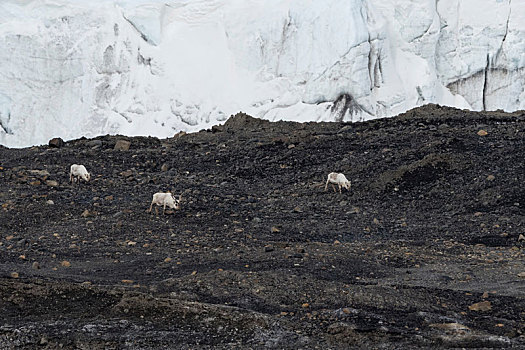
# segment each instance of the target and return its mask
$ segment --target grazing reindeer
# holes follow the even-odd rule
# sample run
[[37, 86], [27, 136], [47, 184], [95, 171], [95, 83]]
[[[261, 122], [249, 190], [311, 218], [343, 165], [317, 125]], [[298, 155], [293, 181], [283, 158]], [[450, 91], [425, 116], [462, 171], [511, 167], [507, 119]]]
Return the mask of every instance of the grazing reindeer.
[[344, 174], [332, 172], [328, 176], [325, 187], [325, 192], [327, 189], [327, 187], [329, 183], [331, 183], [335, 193], [336, 192], [337, 192], [335, 187], [334, 184], [338, 186], [340, 194], [341, 193], [342, 193], [341, 189], [342, 187], [348, 190], [349, 191], [350, 190], [351, 182], [346, 178]]
[[158, 216], [158, 206], [163, 206], [163, 214], [165, 213], [165, 209], [168, 207], [176, 210], [180, 210], [180, 203], [182, 199], [182, 195], [179, 196], [179, 200], [174, 198], [172, 193], [169, 192], [165, 193], [160, 192], [154, 194], [150, 207], [148, 212], [151, 212], [154, 204], [156, 205], [155, 210]]
[[91, 176], [89, 172], [87, 170], [84, 165], [80, 165], [74, 164], [70, 166], [70, 182], [76, 182], [80, 183], [80, 179], [82, 179], [87, 182], [89, 182]]

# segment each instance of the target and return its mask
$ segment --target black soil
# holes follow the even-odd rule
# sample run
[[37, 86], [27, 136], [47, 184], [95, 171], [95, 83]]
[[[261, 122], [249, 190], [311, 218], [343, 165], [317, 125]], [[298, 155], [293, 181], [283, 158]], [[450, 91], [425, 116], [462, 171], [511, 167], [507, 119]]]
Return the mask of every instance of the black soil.
[[[308, 348], [331, 349], [358, 348], [525, 348], [525, 263], [524, 256], [525, 214], [525, 112], [471, 112], [429, 105], [394, 118], [358, 123], [272, 123], [240, 114], [213, 129], [162, 140], [152, 138], [108, 136], [24, 149], [0, 149], [0, 349], [125, 349]], [[182, 193], [182, 210], [147, 213], [154, 192]], [[351, 190], [336, 194], [330, 186], [324, 191], [326, 175], [331, 171], [343, 172], [352, 182]], [[83, 163], [92, 174], [90, 183], [69, 184], [69, 165]], [[114, 150], [115, 142], [124, 139], [132, 142], [129, 151]]]

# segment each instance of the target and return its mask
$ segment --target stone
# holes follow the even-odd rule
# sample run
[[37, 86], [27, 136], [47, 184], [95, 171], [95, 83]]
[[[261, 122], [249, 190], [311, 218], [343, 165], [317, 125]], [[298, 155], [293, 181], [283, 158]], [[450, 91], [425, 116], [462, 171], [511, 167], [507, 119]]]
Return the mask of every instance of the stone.
[[127, 170], [122, 172], [119, 174], [125, 177], [131, 177], [133, 175], [133, 171], [131, 170]]
[[47, 199], [46, 204], [50, 205], [54, 205], [55, 204], [54, 201], [50, 200], [48, 200]]
[[29, 170], [29, 173], [36, 176], [42, 177], [46, 177], [50, 175], [50, 173], [46, 170]]
[[101, 144], [103, 144], [101, 140], [91, 140], [86, 143], [87, 146], [93, 148], [97, 148], [99, 147], [103, 145]]
[[65, 260], [61, 262], [61, 266], [64, 267], [70, 267], [71, 265], [72, 264], [68, 261]]
[[491, 310], [492, 306], [490, 301], [483, 301], [470, 305], [469, 308], [472, 311], [487, 311]]
[[168, 171], [170, 168], [168, 164], [166, 163], [164, 163], [161, 167], [161, 171], [164, 172]]
[[59, 183], [57, 181], [53, 180], [46, 180], [46, 185], [47, 185], [51, 187], [58, 187], [59, 185]]
[[38, 262], [33, 262], [32, 265], [32, 269], [36, 269], [34, 270], [40, 269], [40, 266]]
[[10, 275], [11, 277], [17, 279], [15, 278], [19, 278], [19, 274], [16, 272], [12, 272]]
[[278, 228], [274, 226], [271, 228], [271, 231], [272, 233], [276, 233], [280, 232], [280, 228], [279, 230]]
[[525, 278], [525, 272], [520, 272], [519, 274], [518, 272], [518, 277], [523, 278]]
[[518, 238], [518, 242], [523, 241], [525, 241], [525, 236], [522, 234], [520, 234]]
[[481, 136], [485, 136], [488, 135], [488, 132], [482, 129], [478, 131], [477, 134], [477, 135]]
[[114, 150], [126, 151], [129, 150], [131, 143], [130, 141], [124, 140], [118, 140], [115, 145], [114, 148]]
[[350, 214], [358, 214], [360, 212], [360, 208], [356, 207], [352, 207], [352, 209], [347, 213]]
[[49, 146], [53, 148], [59, 148], [63, 146], [64, 144], [64, 140], [58, 137], [56, 138], [52, 138], [54, 139], [49, 140]]
[[493, 175], [488, 175], [487, 178], [488, 181], [494, 181], [495, 180], [495, 176]]

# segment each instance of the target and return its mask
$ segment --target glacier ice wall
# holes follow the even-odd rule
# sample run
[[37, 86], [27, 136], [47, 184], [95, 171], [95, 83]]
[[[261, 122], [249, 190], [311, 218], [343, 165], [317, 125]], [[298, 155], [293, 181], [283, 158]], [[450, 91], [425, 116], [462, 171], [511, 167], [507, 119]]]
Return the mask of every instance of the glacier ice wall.
[[167, 137], [180, 130], [195, 131], [224, 121], [228, 116], [241, 110], [255, 116], [272, 120], [361, 120], [398, 114], [416, 106], [430, 102], [477, 110], [503, 109], [508, 110], [525, 109], [525, 2], [516, 0], [335, 0], [314, 1], [294, 0], [201, 0], [2, 0], [0, 7], [0, 144], [17, 147], [43, 143], [55, 135], [66, 139], [110, 133]]

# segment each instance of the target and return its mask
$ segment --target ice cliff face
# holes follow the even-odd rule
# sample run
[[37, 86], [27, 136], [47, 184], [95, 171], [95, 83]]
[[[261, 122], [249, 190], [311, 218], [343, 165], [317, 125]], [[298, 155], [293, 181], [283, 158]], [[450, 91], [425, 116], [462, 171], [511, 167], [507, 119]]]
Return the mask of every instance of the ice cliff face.
[[0, 144], [16, 147], [44, 143], [51, 137], [60, 136], [66, 139], [110, 133], [167, 137], [180, 130], [195, 131], [223, 121], [231, 114], [240, 111], [271, 120], [360, 120], [397, 114], [415, 106], [431, 102], [473, 109], [525, 109], [525, 1], [511, 0], [277, 0], [270, 2], [266, 0], [2, 0], [0, 7]]

